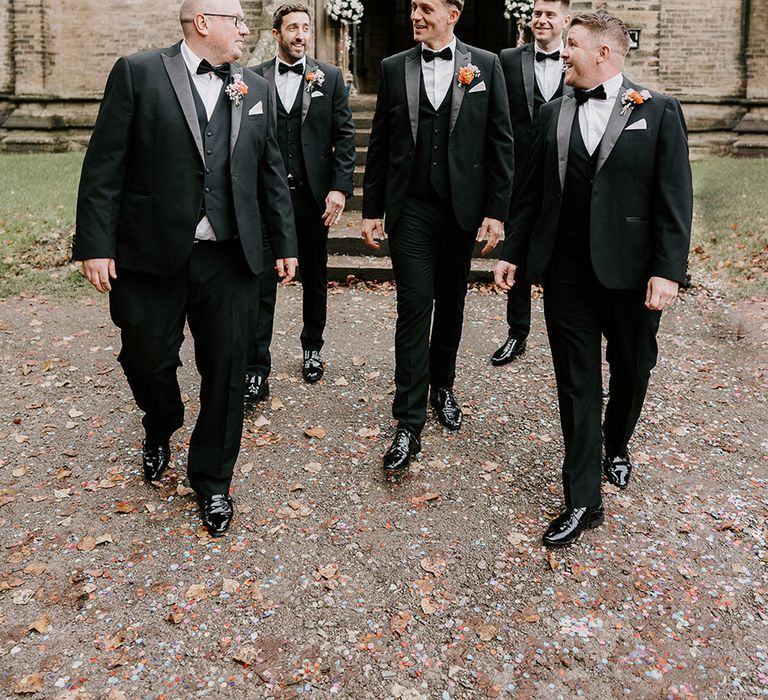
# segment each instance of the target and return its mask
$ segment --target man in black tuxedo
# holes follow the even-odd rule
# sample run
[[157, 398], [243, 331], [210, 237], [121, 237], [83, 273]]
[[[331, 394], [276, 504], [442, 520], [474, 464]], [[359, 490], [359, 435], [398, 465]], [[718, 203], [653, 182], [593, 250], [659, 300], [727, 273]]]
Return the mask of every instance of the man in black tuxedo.
[[[563, 32], [570, 20], [569, 12], [570, 0], [535, 0], [531, 24], [535, 41], [519, 47], [504, 50], [499, 54], [507, 88], [512, 128], [515, 141], [515, 179], [512, 199], [513, 204], [520, 190], [527, 168], [533, 137], [533, 125], [541, 106], [570, 92], [572, 88], [564, 85], [562, 53], [563, 47]], [[492, 354], [491, 362], [495, 367], [510, 363], [525, 351], [531, 324], [531, 284], [521, 279], [525, 274], [519, 270], [517, 282], [507, 294], [508, 339]]]
[[73, 255], [96, 290], [110, 293], [111, 318], [121, 330], [122, 347], [119, 359], [144, 419], [143, 467], [147, 481], [158, 479], [170, 461], [170, 437], [183, 423], [184, 408], [176, 375], [186, 320], [194, 337], [196, 365], [201, 376], [200, 413], [188, 446], [188, 479], [197, 494], [204, 524], [213, 536], [224, 535], [232, 519], [233, 506], [229, 491], [244, 421], [242, 396], [248, 338], [249, 306], [258, 293], [258, 275], [263, 271], [262, 238], [268, 232], [279, 274], [287, 281], [295, 274], [297, 252], [290, 197], [271, 118], [273, 100], [265, 80], [237, 64], [248, 29], [238, 0], [184, 0], [179, 13], [185, 39], [169, 48], [144, 52], [118, 60], [111, 72], [84, 163], [80, 183]]
[[[603, 470], [609, 482], [622, 489], [627, 486], [632, 467], [628, 447], [644, 401], [651, 371], [657, 360], [656, 336], [662, 311], [673, 303], [686, 272], [692, 214], [692, 186], [685, 121], [677, 99], [640, 88], [621, 75], [629, 40], [624, 23], [608, 14], [584, 14], [573, 18], [565, 51], [566, 83], [576, 88], [573, 94], [541, 107], [531, 164], [496, 270], [496, 283], [507, 291], [514, 282], [517, 265], [527, 259], [528, 278], [543, 281], [545, 316], [554, 365], [565, 448], [563, 475], [566, 510], [548, 526], [542, 540], [547, 547], [567, 544], [604, 520], [601, 492], [601, 443], [604, 439]], [[601, 434], [601, 336], [606, 337], [610, 371], [609, 396]]]
[[463, 9], [464, 0], [413, 0], [411, 17], [416, 47], [384, 60], [365, 172], [362, 235], [370, 247], [379, 248], [375, 238], [385, 238], [383, 218], [386, 211], [390, 253], [397, 287], [396, 364], [393, 415], [397, 422], [396, 436], [384, 457], [384, 468], [389, 475], [404, 472], [411, 456], [420, 453], [420, 434], [425, 423], [428, 388], [440, 422], [450, 430], [459, 430], [463, 416], [453, 391], [457, 352], [461, 337], [468, 275], [475, 240], [487, 240], [483, 253], [496, 246], [509, 210], [512, 187], [514, 150], [504, 83], [498, 56], [458, 42], [453, 31]]
[[[277, 44], [278, 55], [253, 69], [270, 84], [277, 123], [277, 136], [291, 189], [299, 249], [299, 260], [303, 290], [303, 327], [301, 335], [303, 354], [302, 374], [305, 381], [315, 383], [323, 376], [324, 367], [320, 354], [327, 314], [327, 246], [329, 227], [338, 222], [345, 207], [346, 197], [352, 193], [355, 162], [355, 132], [341, 71], [336, 67], [315, 61], [306, 54], [311, 32], [309, 9], [301, 2], [280, 5], [274, 12], [272, 32]], [[271, 271], [261, 277], [261, 300], [246, 380], [245, 406], [251, 407], [270, 395], [267, 380], [271, 367], [270, 346], [273, 328], [278, 276]]]

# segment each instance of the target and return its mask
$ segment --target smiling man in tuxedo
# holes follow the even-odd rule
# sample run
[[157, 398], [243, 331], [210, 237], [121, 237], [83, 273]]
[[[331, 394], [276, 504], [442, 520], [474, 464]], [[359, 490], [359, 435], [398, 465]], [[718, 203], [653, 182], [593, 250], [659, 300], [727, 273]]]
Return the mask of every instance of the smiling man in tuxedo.
[[196, 365], [201, 376], [199, 416], [190, 439], [187, 471], [190, 484], [197, 494], [203, 522], [212, 536], [224, 535], [232, 521], [233, 504], [229, 491], [243, 426], [243, 386], [248, 338], [249, 307], [258, 296], [258, 276], [264, 268], [262, 238], [268, 233], [279, 275], [288, 282], [295, 273], [297, 252], [290, 197], [272, 122], [272, 100], [267, 82], [238, 63], [248, 31], [239, 0], [184, 0], [179, 11], [184, 39], [170, 48], [148, 51], [119, 59], [111, 71], [83, 166], [79, 190], [73, 255], [96, 290], [109, 293], [111, 318], [121, 331], [120, 361], [139, 408], [144, 412], [143, 468], [147, 481], [158, 480], [170, 462], [170, 436], [183, 425], [184, 407], [176, 374], [186, 320], [194, 337]]
[[[628, 485], [632, 467], [628, 446], [638, 419], [658, 352], [656, 337], [662, 311], [673, 303], [686, 273], [692, 214], [692, 186], [686, 127], [680, 104], [675, 98], [641, 89], [621, 74], [630, 40], [623, 22], [607, 14], [584, 14], [573, 18], [564, 53], [567, 84], [574, 87], [574, 93], [541, 107], [529, 172], [516, 207], [495, 273], [498, 286], [507, 291], [514, 283], [518, 265], [527, 260], [528, 279], [543, 281], [545, 316], [554, 365], [565, 449], [563, 480], [566, 510], [544, 531], [543, 544], [552, 547], [573, 543], [585, 529], [599, 526], [604, 519], [601, 491], [601, 463], [608, 482], [622, 489]], [[603, 430], [601, 426], [601, 338], [606, 337], [610, 380]]]
[[[500, 57], [508, 94], [511, 121], [515, 144], [515, 176], [512, 200], [513, 207], [526, 173], [533, 137], [533, 126], [541, 106], [570, 92], [572, 87], [564, 85], [563, 60], [563, 33], [569, 22], [570, 0], [536, 0], [533, 9], [531, 27], [535, 41], [515, 48], [502, 50]], [[507, 294], [507, 314], [508, 334], [505, 342], [492, 354], [491, 363], [495, 366], [501, 366], [511, 362], [525, 351], [531, 324], [531, 284], [524, 280], [524, 271], [519, 271], [517, 282]]]
[[395, 344], [395, 395], [392, 412], [397, 424], [394, 440], [384, 456], [385, 473], [393, 475], [406, 471], [411, 456], [420, 453], [420, 435], [426, 420], [427, 392], [440, 422], [452, 432], [461, 428], [462, 413], [454, 392], [457, 353], [461, 338], [467, 283], [475, 240], [486, 240], [484, 254], [494, 248], [503, 230], [503, 220], [508, 216], [512, 186], [514, 150], [505, 87], [498, 56], [463, 44], [453, 33], [464, 6], [463, 0], [414, 0], [411, 4], [412, 28], [418, 46], [384, 60], [365, 170], [362, 235], [367, 244], [377, 249], [384, 236], [384, 213], [397, 291], [397, 318]]
[[[304, 3], [288, 3], [279, 6], [274, 12], [272, 33], [277, 45], [277, 56], [253, 69], [270, 83], [276, 116], [278, 141], [286, 169], [292, 197], [299, 248], [299, 260], [303, 291], [303, 327], [300, 338], [303, 352], [302, 374], [306, 382], [315, 383], [323, 376], [324, 366], [320, 354], [327, 315], [327, 247], [329, 227], [338, 222], [345, 207], [346, 197], [352, 193], [355, 162], [355, 132], [345, 86], [340, 69], [325, 63], [320, 63], [306, 54], [311, 35], [309, 8]], [[272, 337], [278, 277], [269, 271], [261, 279], [261, 300], [246, 380], [245, 405], [250, 408], [270, 395], [267, 380], [271, 369], [270, 345]]]

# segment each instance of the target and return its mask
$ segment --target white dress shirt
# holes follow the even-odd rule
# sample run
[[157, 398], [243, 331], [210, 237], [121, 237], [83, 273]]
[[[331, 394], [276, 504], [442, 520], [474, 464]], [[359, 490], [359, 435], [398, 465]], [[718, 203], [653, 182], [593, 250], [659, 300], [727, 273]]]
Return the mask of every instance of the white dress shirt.
[[279, 64], [282, 62], [277, 56], [275, 60], [275, 82], [277, 93], [286, 111], [289, 112], [293, 106], [303, 81], [303, 77], [306, 70], [306, 55], [294, 65], [302, 65], [302, 75], [290, 71], [281, 75], [279, 71]]
[[[559, 87], [563, 71], [563, 63], [562, 59], [556, 60], [548, 59], [541, 61], [536, 61], [534, 53], [534, 67], [536, 80], [540, 91], [546, 102], [551, 100], [553, 96], [557, 91]], [[544, 51], [536, 42], [534, 48], [534, 52], [552, 53], [555, 51], [563, 52], [564, 48], [562, 44], [556, 49], [552, 51]]]
[[582, 137], [590, 156], [594, 153], [604, 134], [611, 114], [623, 82], [623, 75], [621, 73], [602, 83], [607, 96], [606, 100], [589, 99], [578, 109], [579, 123]]
[[[455, 71], [456, 47], [457, 41], [455, 35], [452, 40], [447, 46], [451, 48], [453, 56], [452, 60], [437, 58], [430, 62], [425, 61], [422, 54], [421, 63], [421, 68], [427, 95], [433, 107], [438, 110], [451, 86]], [[422, 43], [422, 49], [431, 49]], [[438, 51], [442, 50], [447, 47], [442, 47]]]
[[[197, 74], [198, 67], [202, 59], [195, 55], [186, 42], [182, 41], [181, 52], [192, 79], [194, 85], [204, 105], [209, 122], [219, 98], [223, 82], [215, 73]], [[205, 241], [216, 241], [215, 230], [206, 214], [197, 225], [195, 233], [195, 239]]]

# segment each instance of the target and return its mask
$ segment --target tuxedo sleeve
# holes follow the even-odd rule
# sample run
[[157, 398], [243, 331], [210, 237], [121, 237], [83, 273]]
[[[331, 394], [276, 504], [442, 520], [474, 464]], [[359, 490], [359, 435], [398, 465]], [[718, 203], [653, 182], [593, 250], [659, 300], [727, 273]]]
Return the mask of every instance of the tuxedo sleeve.
[[108, 78], [97, 118], [84, 159], [78, 191], [75, 234], [73, 241], [73, 259], [115, 258], [117, 243], [117, 223], [119, 218], [127, 158], [130, 147], [131, 127], [134, 115], [133, 86], [130, 65], [126, 58], [120, 58], [113, 67]]
[[507, 218], [509, 211], [514, 179], [514, 146], [506, 87], [499, 58], [494, 56], [492, 75], [490, 89], [490, 97], [486, 135], [486, 165], [488, 176], [485, 216], [503, 221]]
[[292, 201], [286, 175], [284, 163], [276, 137], [276, 116], [271, 102], [272, 96], [268, 90], [266, 95], [267, 107], [264, 112], [268, 115], [265, 145], [259, 166], [258, 191], [260, 209], [264, 223], [264, 228], [269, 239], [269, 244], [276, 259], [298, 257], [298, 248]]
[[522, 267], [526, 261], [530, 244], [530, 237], [541, 212], [543, 193], [543, 177], [544, 143], [542, 123], [542, 113], [540, 112], [535, 124], [533, 142], [525, 175], [518, 194], [515, 198], [505, 229], [505, 237], [500, 254], [500, 259]]
[[341, 71], [337, 71], [333, 94], [333, 111], [332, 120], [333, 128], [332, 141], [334, 148], [334, 164], [331, 190], [336, 190], [352, 196], [354, 189], [353, 178], [356, 158], [355, 147], [355, 129], [346, 91], [342, 78]]
[[655, 245], [651, 275], [683, 283], [686, 274], [692, 222], [693, 196], [691, 167], [689, 159], [687, 131], [681, 107], [677, 99], [668, 98], [659, 128], [656, 156], [655, 191]]
[[382, 62], [380, 83], [367, 154], [364, 178], [363, 211], [363, 218], [370, 219], [378, 219], [383, 218], [385, 212], [388, 163], [390, 142], [388, 114], [389, 103], [386, 69]]

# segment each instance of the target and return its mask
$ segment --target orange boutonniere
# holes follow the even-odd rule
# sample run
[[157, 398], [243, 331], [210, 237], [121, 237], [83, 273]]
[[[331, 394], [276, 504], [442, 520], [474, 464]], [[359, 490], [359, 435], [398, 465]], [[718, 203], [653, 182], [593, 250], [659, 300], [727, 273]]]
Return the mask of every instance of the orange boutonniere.
[[226, 93], [235, 106], [239, 106], [242, 99], [248, 92], [248, 85], [242, 80], [243, 76], [240, 74], [232, 74], [232, 81], [226, 88]]
[[472, 64], [469, 64], [459, 69], [457, 77], [459, 87], [464, 87], [470, 84], [481, 75], [480, 70]]
[[621, 101], [623, 107], [620, 114], [622, 116], [635, 107], [641, 105], [652, 98], [651, 93], [647, 90], [639, 91], [632, 89], [626, 91], [622, 94]]
[[307, 84], [305, 89], [308, 93], [322, 86], [325, 80], [325, 73], [319, 68], [315, 71], [310, 71], [304, 76]]

